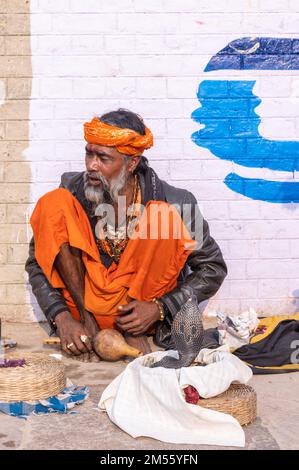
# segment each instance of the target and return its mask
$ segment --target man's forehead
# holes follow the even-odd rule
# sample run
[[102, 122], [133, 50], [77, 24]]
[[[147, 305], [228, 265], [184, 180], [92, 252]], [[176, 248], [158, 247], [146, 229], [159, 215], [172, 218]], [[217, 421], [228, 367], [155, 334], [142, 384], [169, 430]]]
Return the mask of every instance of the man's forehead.
[[105, 155], [116, 157], [121, 157], [122, 155], [117, 151], [115, 147], [110, 147], [87, 143], [86, 147], [84, 148], [90, 152]]

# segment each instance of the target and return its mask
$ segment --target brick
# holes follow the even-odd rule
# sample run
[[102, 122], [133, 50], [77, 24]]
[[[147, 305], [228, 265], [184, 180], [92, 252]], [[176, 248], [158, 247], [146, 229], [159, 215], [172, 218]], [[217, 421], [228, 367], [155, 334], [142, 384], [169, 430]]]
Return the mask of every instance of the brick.
[[69, 12], [69, 0], [59, 0], [59, 2], [56, 1], [58, 0], [39, 0], [39, 11], [41, 11], [44, 13], [60, 13]]
[[154, 161], [151, 166], [156, 172], [162, 180], [166, 180], [167, 181], [169, 177], [169, 162], [167, 161]]
[[169, 98], [195, 98], [198, 86], [198, 78], [182, 78], [172, 77], [167, 79], [167, 89]]
[[299, 245], [298, 240], [290, 240], [290, 257], [295, 258], [299, 258]]
[[32, 181], [32, 171], [28, 162], [6, 162], [4, 165], [4, 181], [7, 182], [13, 183], [17, 182], [21, 183], [28, 182]]
[[185, 34], [211, 34], [211, 31], [217, 31], [217, 34], [228, 33], [235, 30], [236, 24], [239, 24], [243, 16], [238, 13], [211, 13], [201, 12], [196, 14], [181, 15], [180, 20], [179, 32]]
[[201, 160], [197, 159], [199, 160], [193, 160], [186, 162], [182, 165], [182, 162], [178, 161], [176, 161], [172, 162], [170, 170], [170, 174], [171, 180], [175, 181], [176, 180], [184, 180], [197, 179], [199, 176], [201, 172], [202, 164]]
[[[72, 54], [76, 54], [72, 46], [72, 41], [79, 40], [85, 37], [79, 36], [79, 38], [73, 37], [70, 35], [63, 34], [63, 39], [61, 35], [49, 34], [43, 34], [45, 35], [32, 36], [31, 39], [32, 45], [32, 49], [35, 55], [41, 56], [62, 55], [69, 55], [71, 50]], [[39, 61], [41, 59], [39, 56]]]
[[5, 102], [3, 106], [0, 107], [0, 119], [2, 120], [6, 119], [7, 121], [12, 120], [23, 120], [28, 119], [29, 115], [29, 101], [21, 100], [10, 100]]
[[1, 55], [5, 55], [5, 38], [4, 36], [0, 36], [0, 53]]
[[259, 260], [258, 262], [255, 260], [248, 260], [247, 265], [247, 273], [249, 279], [255, 278], [256, 279], [262, 278], [269, 279], [275, 279], [294, 278], [298, 277], [299, 260], [285, 259], [283, 260], [271, 260], [271, 263], [267, 260]]
[[143, 13], [138, 13], [134, 14], [123, 14], [119, 16], [118, 23], [118, 30], [123, 33], [139, 33], [143, 34], [148, 33], [174, 33], [178, 31], [180, 21], [180, 17], [175, 14], [167, 14]]
[[[225, 220], [229, 219], [228, 205], [227, 201], [203, 201], [202, 204], [203, 209], [202, 209], [204, 216], [208, 220]], [[222, 250], [222, 245], [221, 248]]]
[[180, 100], [156, 99], [145, 99], [141, 100], [135, 99], [137, 100], [124, 100], [123, 103], [120, 99], [120, 105], [129, 109], [141, 115], [144, 119], [151, 118], [155, 119], [160, 118], [169, 118], [175, 115], [178, 117], [182, 116], [183, 112], [182, 108], [182, 104]]
[[17, 140], [23, 140], [21, 141], [29, 140], [29, 122], [24, 120], [12, 120], [6, 122], [5, 137], [6, 140], [14, 141]]
[[292, 81], [291, 77], [284, 77], [283, 79], [280, 77], [262, 77], [264, 78], [260, 81], [259, 96], [263, 97], [270, 97], [275, 98], [282, 97], [286, 97], [290, 96], [291, 88], [291, 81]]
[[16, 183], [12, 185], [11, 183], [0, 183], [0, 203], [22, 203], [31, 202], [29, 192], [29, 185], [25, 183]]
[[[105, 49], [104, 34], [103, 36], [97, 34], [95, 43], [95, 36], [80, 35], [70, 36], [71, 42], [68, 53], [71, 49], [72, 55], [98, 55], [99, 51], [103, 51]], [[111, 50], [106, 52], [111, 53]], [[106, 38], [110, 36], [105, 36]]]
[[[162, 34], [148, 34], [144, 35], [140, 33], [140, 34], [136, 35], [135, 46], [132, 52], [138, 54], [142, 55], [151, 54], [160, 54], [163, 52], [164, 55], [168, 54], [168, 51], [166, 47], [166, 36]], [[128, 54], [130, 50], [127, 50], [126, 54]]]
[[108, 12], [110, 11], [115, 12], [121, 12], [134, 11], [134, 7], [133, 0], [115, 0], [112, 2], [108, 2], [105, 0], [85, 0], [83, 4], [81, 0], [70, 0], [70, 9], [75, 12], [82, 13], [90, 13], [91, 11], [95, 13]]
[[269, 299], [274, 298], [284, 298], [288, 293], [289, 279], [273, 279], [263, 279], [258, 281], [258, 298], [267, 298]]
[[148, 79], [144, 78], [138, 78], [136, 83], [137, 93], [137, 98], [166, 98], [167, 93], [166, 92], [166, 79], [162, 78], [152, 78]]
[[258, 246], [258, 240], [242, 239], [240, 240], [229, 240], [228, 256], [232, 259], [258, 259], [259, 255]]
[[227, 260], [228, 272], [228, 279], [231, 280], [243, 280], [247, 279], [247, 275], [246, 270], [247, 260], [241, 260], [243, 259], [239, 260]]
[[0, 283], [3, 284], [9, 284], [13, 283], [20, 284], [24, 283], [25, 278], [24, 273], [24, 266], [22, 265], [8, 265], [8, 264], [4, 266], [0, 266]]
[[105, 94], [106, 98], [110, 98], [117, 99], [125, 97], [126, 99], [135, 98], [137, 93], [136, 86], [136, 79], [131, 77], [110, 77], [106, 79], [105, 90]]
[[0, 244], [0, 265], [2, 265], [6, 264], [7, 260], [7, 246], [2, 244]]
[[68, 162], [36, 162], [31, 165], [33, 176], [33, 180], [37, 182], [55, 182], [59, 181], [62, 174], [67, 171], [70, 171]]
[[8, 245], [7, 248], [7, 260], [8, 264], [24, 264], [26, 261], [28, 257], [28, 244], [15, 244], [13, 245]]
[[13, 285], [9, 284], [5, 286], [6, 288], [6, 297], [4, 297], [7, 304], [16, 305], [26, 305], [26, 304], [30, 305], [30, 296], [28, 291], [26, 287], [26, 285], [17, 284]]
[[[69, 78], [68, 79], [64, 78], [58, 78], [60, 79], [54, 78], [42, 78], [40, 81], [40, 96], [43, 98], [47, 98], [51, 99], [56, 98], [72, 98], [73, 94], [73, 80]], [[85, 89], [81, 85], [81, 89]]]
[[49, 61], [40, 62], [38, 72], [39, 74], [44, 76], [67, 77], [74, 77], [72, 78], [81, 77], [105, 77], [116, 76], [119, 72], [119, 62], [118, 57], [110, 56], [98, 56], [96, 61], [93, 56], [77, 56], [75, 61], [72, 56], [68, 56], [62, 57], [58, 56], [53, 58], [53, 61], [49, 63]]
[[281, 15], [277, 15], [276, 13], [268, 13], [266, 18], [264, 14], [257, 12], [259, 13], [250, 13], [249, 15], [243, 16], [241, 24], [242, 31], [247, 35], [252, 34], [253, 30], [256, 35], [260, 34], [264, 34], [265, 30], [267, 31], [267, 37], [273, 34], [276, 36], [285, 32], [283, 31], [288, 31], [288, 34], [296, 32], [294, 31], [288, 30], [286, 24], [281, 19]]
[[[31, 46], [30, 41], [28, 36], [28, 40], [25, 35], [14, 36], [10, 35], [5, 38], [5, 47], [6, 55], [16, 56], [27, 55], [31, 55]], [[27, 33], [28, 34], [28, 30]]]
[[31, 94], [31, 78], [9, 78], [7, 81], [7, 98], [12, 100], [17, 99], [22, 99], [29, 98]]
[[6, 204], [0, 204], [0, 222], [1, 224], [6, 222]]
[[28, 57], [6, 56], [0, 56], [0, 69], [5, 76], [9, 78], [10, 77], [30, 77], [32, 74], [31, 67], [31, 63]]
[[157, 139], [162, 138], [165, 136], [166, 132], [166, 120], [164, 119], [146, 119], [146, 124], [153, 134], [154, 138], [154, 142]]
[[20, 204], [22, 203], [16, 204], [11, 203], [7, 205], [7, 215], [6, 220], [8, 224], [25, 224], [29, 223], [29, 219], [31, 214], [33, 210], [33, 205], [28, 204]]
[[123, 56], [125, 55], [119, 57], [120, 63], [120, 74], [128, 76], [144, 76], [148, 77], [165, 76], [175, 76], [179, 75], [186, 76], [197, 76], [200, 68], [200, 63], [196, 61], [190, 61], [188, 57], [183, 55], [169, 56], [164, 61], [164, 56], [153, 55]]
[[[130, 54], [128, 53], [135, 54], [136, 48], [139, 43], [139, 35], [137, 38], [135, 35], [129, 36], [131, 35], [126, 35], [124, 39], [124, 35], [116, 35], [110, 34], [112, 35], [106, 35], [104, 41], [105, 47], [105, 51], [109, 54], [121, 54], [123, 53]], [[93, 40], [93, 51], [95, 51], [94, 44], [94, 37]]]
[[85, 34], [87, 31], [90, 35], [92, 33], [99, 34], [104, 33], [108, 33], [116, 30], [116, 21], [117, 17], [116, 14], [88, 14], [80, 15], [80, 20], [78, 20], [77, 15], [73, 14], [56, 15], [54, 14], [52, 18], [53, 32], [61, 34]]
[[37, 318], [31, 305], [14, 305], [0, 304], [0, 315], [3, 321], [29, 323], [37, 321], [44, 321], [44, 317], [39, 313], [39, 315]]
[[6, 15], [6, 34], [11, 35], [27, 35], [30, 31], [30, 15], [28, 14], [10, 14]]
[[35, 140], [40, 141], [47, 140], [45, 141], [58, 140], [67, 140], [71, 138], [71, 123], [68, 121], [61, 121], [63, 120], [57, 121], [43, 121], [38, 120], [30, 122], [30, 137], [33, 141]]
[[279, 258], [283, 259], [286, 258], [291, 258], [291, 250], [290, 248], [291, 240], [276, 240], [260, 240], [259, 245], [259, 254], [260, 258], [264, 258], [268, 259]]
[[10, 13], [29, 13], [30, 11], [30, 5], [28, 0], [6, 0], [1, 3], [5, 4], [5, 11], [3, 12]]
[[273, 117], [263, 118], [263, 119], [259, 127], [259, 133], [265, 138], [270, 139], [281, 140], [279, 139], [288, 140], [296, 140], [297, 135], [298, 135], [296, 127], [296, 118], [285, 118]]
[[178, 118], [173, 119], [169, 118], [171, 119], [167, 119], [167, 127], [169, 136], [186, 138], [190, 137], [196, 130], [196, 124], [190, 119], [176, 119]]
[[233, 221], [235, 219], [238, 220], [259, 219], [260, 217], [260, 212], [259, 203], [256, 201], [247, 200], [245, 201], [231, 201], [229, 204], [230, 217]]
[[11, 142], [6, 141], [4, 142], [0, 140], [0, 161], [19, 161], [23, 159], [23, 152], [26, 152], [26, 150], [28, 146], [28, 142], [24, 142], [20, 141], [19, 142], [13, 141], [9, 141]]
[[257, 281], [252, 281], [245, 279], [247, 280], [234, 280], [234, 281], [230, 283], [230, 292], [231, 298], [236, 298], [240, 299], [253, 298], [257, 297], [258, 288], [257, 283]]

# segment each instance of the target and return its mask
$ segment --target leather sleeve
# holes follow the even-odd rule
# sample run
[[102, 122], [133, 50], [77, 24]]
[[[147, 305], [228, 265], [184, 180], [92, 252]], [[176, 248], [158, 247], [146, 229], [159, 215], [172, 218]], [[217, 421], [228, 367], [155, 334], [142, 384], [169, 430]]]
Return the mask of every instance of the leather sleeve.
[[[194, 232], [192, 238], [200, 241], [198, 245], [198, 249], [194, 250], [188, 257], [186, 263], [190, 272], [183, 280], [179, 281], [176, 288], [159, 299], [167, 307], [167, 311], [173, 318], [181, 307], [192, 293], [195, 294], [199, 303], [212, 297], [218, 290], [227, 274], [227, 268], [220, 249], [215, 240], [211, 237], [207, 221], [203, 218], [200, 212], [195, 198], [192, 193], [186, 192], [184, 204], [189, 203], [192, 207], [190, 222], [189, 222], [192, 229], [196, 228], [195, 217], [199, 217], [198, 229], [201, 233]], [[188, 224], [184, 223], [189, 229]]]
[[[29, 282], [32, 288], [32, 291], [35, 296], [40, 307], [52, 328], [53, 324], [52, 322], [57, 314], [65, 310], [69, 310], [63, 297], [59, 289], [53, 288], [39, 265], [35, 257], [35, 252], [34, 237], [32, 237], [29, 246], [29, 256], [25, 264], [25, 269], [28, 274]], [[62, 182], [59, 187], [65, 187]]]
[[51, 326], [53, 326], [52, 322], [57, 314], [68, 309], [60, 290], [52, 287], [36, 260], [34, 250], [34, 239], [32, 236], [29, 246], [29, 256], [25, 265], [25, 269], [28, 274], [30, 284], [33, 292], [41, 309], [49, 322]]

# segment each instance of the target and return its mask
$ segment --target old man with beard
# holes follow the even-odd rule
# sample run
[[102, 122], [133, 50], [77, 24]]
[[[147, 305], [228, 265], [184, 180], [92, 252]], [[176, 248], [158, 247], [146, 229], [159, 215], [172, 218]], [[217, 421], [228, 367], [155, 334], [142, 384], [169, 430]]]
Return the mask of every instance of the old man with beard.
[[[85, 159], [86, 171], [63, 173], [59, 188], [44, 195], [37, 203], [30, 220], [34, 236], [31, 241], [26, 268], [34, 295], [49, 322], [60, 338], [63, 350], [70, 355], [77, 356], [87, 360], [94, 356], [91, 339], [99, 329], [116, 328], [123, 333], [128, 343], [140, 349], [145, 353], [150, 352], [147, 335], [151, 333], [159, 346], [167, 348], [171, 346], [171, 324], [177, 312], [191, 295], [195, 294], [199, 303], [209, 298], [217, 292], [227, 273], [226, 266], [219, 247], [210, 235], [207, 222], [201, 217], [194, 196], [188, 191], [174, 187], [161, 180], [150, 166], [142, 153], [153, 145], [153, 135], [139, 116], [127, 110], [120, 109], [101, 116], [84, 125], [84, 137], [87, 142]], [[181, 217], [185, 206], [190, 208], [188, 219]], [[162, 227], [166, 220], [167, 236], [163, 233]]]

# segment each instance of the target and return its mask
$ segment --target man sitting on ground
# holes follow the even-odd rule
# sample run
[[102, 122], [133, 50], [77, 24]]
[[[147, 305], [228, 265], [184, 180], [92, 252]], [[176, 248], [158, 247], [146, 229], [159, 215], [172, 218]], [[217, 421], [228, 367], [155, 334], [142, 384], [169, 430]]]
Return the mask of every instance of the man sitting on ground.
[[[195, 197], [188, 191], [174, 187], [159, 178], [142, 153], [153, 145], [153, 136], [139, 116], [127, 110], [120, 109], [105, 114], [84, 125], [84, 137], [87, 142], [85, 159], [86, 171], [63, 173], [60, 188], [45, 194], [37, 203], [30, 221], [33, 231], [26, 268], [33, 291], [44, 314], [61, 339], [61, 346], [66, 353], [87, 360], [94, 356], [91, 339], [100, 328], [116, 328], [123, 333], [128, 343], [140, 349], [145, 353], [150, 351], [146, 336], [151, 331], [158, 346], [169, 348], [171, 344], [170, 330], [173, 319], [180, 308], [193, 293], [199, 303], [208, 299], [216, 293], [228, 272], [219, 247], [210, 235], [208, 224], [200, 215]], [[187, 217], [181, 217], [185, 206], [190, 209]], [[167, 237], [163, 231], [166, 227]]]

